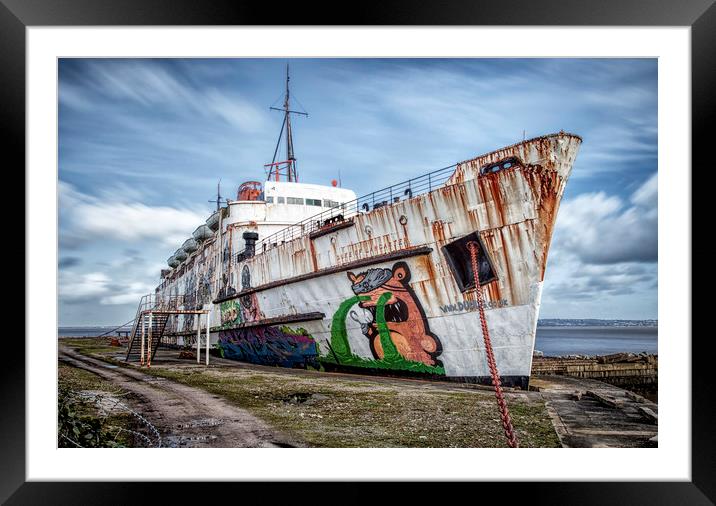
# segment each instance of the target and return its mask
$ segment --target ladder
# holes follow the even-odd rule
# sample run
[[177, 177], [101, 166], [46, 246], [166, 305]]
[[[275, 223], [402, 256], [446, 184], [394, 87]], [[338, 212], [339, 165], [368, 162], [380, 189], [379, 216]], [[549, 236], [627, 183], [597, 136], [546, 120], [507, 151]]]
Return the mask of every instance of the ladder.
[[126, 361], [136, 362], [141, 360], [141, 345], [142, 331], [144, 332], [145, 340], [145, 347], [149, 347], [151, 340], [151, 359], [153, 359], [164, 332], [169, 315], [165, 313], [151, 313], [151, 319], [149, 314], [143, 313], [135, 324], [135, 328], [131, 339], [128, 346]]
[[183, 303], [183, 296], [177, 296], [163, 297], [157, 294], [149, 294], [142, 297], [140, 301], [128, 345], [125, 361], [136, 362], [141, 360], [142, 342], [142, 336], [144, 335], [145, 354], [151, 343], [151, 358], [152, 360], [161, 342], [169, 317], [177, 312], [178, 307]]

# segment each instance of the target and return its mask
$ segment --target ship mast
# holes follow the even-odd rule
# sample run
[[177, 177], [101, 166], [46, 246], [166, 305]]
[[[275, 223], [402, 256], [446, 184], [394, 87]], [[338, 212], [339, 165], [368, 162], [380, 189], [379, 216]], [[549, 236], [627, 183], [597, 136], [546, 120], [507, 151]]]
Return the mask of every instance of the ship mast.
[[217, 207], [217, 211], [219, 211], [222, 203], [226, 202], [226, 200], [221, 196], [220, 189], [220, 184], [221, 180], [220, 178], [217, 184], [217, 196], [215, 201], [211, 200], [207, 201], [211, 203], [216, 203]]
[[[290, 109], [290, 91], [289, 84], [290, 80], [289, 65], [287, 62], [286, 69], [286, 87], [283, 108], [270, 107], [271, 110], [280, 111], [284, 113], [284, 118], [274, 154], [271, 164], [265, 166], [269, 168], [268, 175], [268, 180], [274, 179], [279, 182], [281, 175], [286, 175], [289, 182], [297, 182], [296, 158], [294, 154], [291, 121], [290, 114], [296, 114], [308, 116], [306, 112], [295, 111]], [[277, 162], [276, 159], [284, 130], [286, 131], [285, 139], [286, 145], [286, 160]], [[284, 168], [285, 172], [281, 173]]]

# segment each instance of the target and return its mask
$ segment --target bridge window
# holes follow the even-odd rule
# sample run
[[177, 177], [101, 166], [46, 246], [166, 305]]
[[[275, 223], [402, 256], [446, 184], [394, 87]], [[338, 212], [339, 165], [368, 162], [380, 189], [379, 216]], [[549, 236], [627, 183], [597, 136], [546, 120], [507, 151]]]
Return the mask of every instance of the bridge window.
[[287, 203], [289, 204], [298, 205], [302, 205], [305, 203], [304, 202], [303, 198], [287, 197]]
[[324, 199], [324, 207], [332, 208], [336, 208], [339, 207], [340, 204], [336, 201], [326, 199], [325, 201]]
[[322, 205], [322, 201], [319, 199], [308, 199], [307, 197], [306, 201], [306, 205], [316, 206], [320, 206]]
[[274, 198], [271, 196], [267, 197], [266, 197], [265, 201], [268, 203], [272, 203], [274, 202]]
[[487, 164], [481, 168], [480, 173], [482, 175], [498, 172], [502, 170], [508, 169], [513, 167], [523, 165], [517, 157], [510, 157], [494, 163]]
[[277, 203], [281, 204], [285, 203], [285, 201], [284, 197], [279, 196], [278, 198], [277, 196]]

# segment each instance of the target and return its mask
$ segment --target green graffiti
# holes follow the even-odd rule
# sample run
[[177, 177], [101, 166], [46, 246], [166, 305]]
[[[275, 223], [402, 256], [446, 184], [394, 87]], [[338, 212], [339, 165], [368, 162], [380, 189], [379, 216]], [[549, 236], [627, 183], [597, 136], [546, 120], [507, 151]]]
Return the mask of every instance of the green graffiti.
[[298, 327], [294, 329], [288, 326], [289, 325], [285, 325], [278, 328], [283, 333], [288, 335], [301, 336], [306, 336], [313, 339], [313, 337], [306, 329], [302, 327]]
[[444, 368], [440, 366], [430, 366], [420, 362], [405, 359], [398, 351], [390, 336], [390, 332], [385, 319], [385, 305], [392, 295], [389, 291], [381, 295], [376, 305], [376, 323], [380, 338], [381, 345], [383, 349], [383, 358], [379, 360], [362, 358], [351, 352], [347, 334], [346, 323], [347, 316], [352, 306], [362, 301], [371, 299], [366, 296], [355, 296], [348, 299], [341, 304], [332, 319], [329, 353], [325, 356], [321, 356], [320, 360], [325, 363], [331, 363], [373, 369], [380, 369], [401, 370], [420, 373], [441, 375], [445, 374]]
[[363, 296], [354, 296], [342, 303], [332, 318], [330, 349], [337, 362], [347, 361], [353, 356], [350, 350], [347, 334], [346, 325], [346, 321], [347, 315], [351, 307], [360, 301], [369, 300], [371, 297]]
[[214, 328], [218, 330], [229, 328], [242, 322], [240, 303], [236, 300], [221, 302], [220, 307], [221, 322], [220, 326]]
[[390, 331], [385, 320], [385, 306], [387, 302], [392, 296], [392, 292], [384, 292], [379, 298], [376, 307], [376, 321], [384, 356], [382, 360], [393, 363], [402, 359], [390, 336]]

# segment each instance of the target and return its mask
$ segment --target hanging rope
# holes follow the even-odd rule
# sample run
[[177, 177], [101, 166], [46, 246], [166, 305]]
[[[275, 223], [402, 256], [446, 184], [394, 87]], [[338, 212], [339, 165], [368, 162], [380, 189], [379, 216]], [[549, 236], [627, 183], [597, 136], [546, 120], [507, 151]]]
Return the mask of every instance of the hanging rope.
[[475, 284], [480, 320], [486, 351], [488, 363], [495, 391], [495, 394], [501, 415], [501, 419], [505, 435], [508, 441], [508, 445], [513, 448], [519, 447], [511, 420], [508, 408], [502, 393], [501, 383], [494, 356], [484, 311], [484, 305], [479, 276], [478, 258], [479, 244], [474, 241], [470, 241], [467, 245], [470, 252]]

